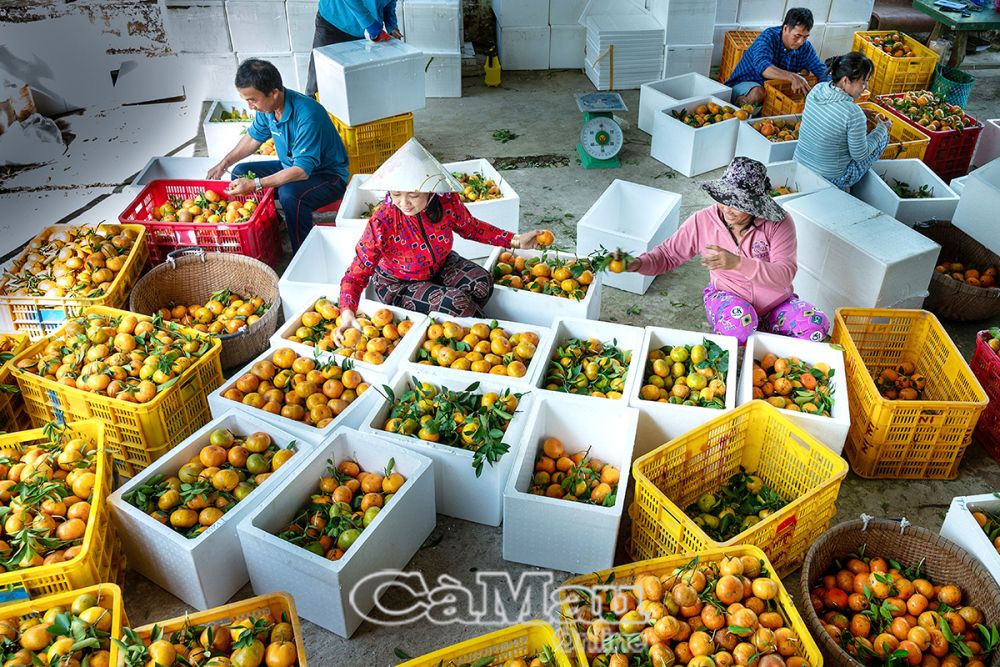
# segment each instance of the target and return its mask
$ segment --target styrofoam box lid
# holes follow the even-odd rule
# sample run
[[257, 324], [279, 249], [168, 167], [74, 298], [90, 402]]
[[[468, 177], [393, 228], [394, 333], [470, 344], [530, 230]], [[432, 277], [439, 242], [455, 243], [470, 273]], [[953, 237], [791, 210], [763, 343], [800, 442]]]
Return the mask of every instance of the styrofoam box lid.
[[382, 65], [388, 63], [404, 61], [423, 57], [423, 51], [412, 46], [400, 40], [393, 39], [386, 41], [373, 43], [366, 40], [359, 40], [330, 45], [313, 49], [314, 57], [322, 57], [344, 68], [360, 68]]
[[968, 176], [994, 189], [1000, 188], [1000, 158], [998, 158], [973, 171]]
[[[890, 216], [881, 212], [875, 217], [859, 222], [844, 224], [839, 221], [837, 209], [831, 209], [832, 219], [826, 221], [828, 228], [835, 236], [871, 258], [885, 265], [889, 265], [926, 254], [936, 255], [940, 248], [938, 244]], [[804, 198], [831, 191], [822, 189], [821, 191], [795, 199], [784, 205], [787, 211]], [[813, 221], [822, 227], [826, 225]]]
[[591, 15], [624, 14], [644, 14], [648, 15], [644, 6], [644, 2], [633, 0], [589, 0], [581, 13], [580, 22], [584, 26]]
[[832, 188], [800, 197], [784, 206], [794, 219], [800, 216], [832, 231], [837, 231], [850, 224], [861, 222], [882, 215], [881, 211], [838, 189]]
[[604, 14], [589, 16], [586, 24], [588, 29], [600, 32], [616, 32], [649, 31], [663, 35], [663, 27], [648, 14], [631, 14], [618, 13], [614, 14]]

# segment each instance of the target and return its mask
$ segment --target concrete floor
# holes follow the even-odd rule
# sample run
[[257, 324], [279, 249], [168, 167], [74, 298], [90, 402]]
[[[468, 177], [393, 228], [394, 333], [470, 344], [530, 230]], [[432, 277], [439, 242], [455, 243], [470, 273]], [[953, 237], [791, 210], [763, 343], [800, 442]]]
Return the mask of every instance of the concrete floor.
[[[574, 150], [581, 122], [572, 93], [594, 89], [580, 72], [504, 73], [504, 85], [494, 90], [484, 88], [479, 77], [465, 79], [462, 100], [428, 100], [427, 108], [415, 114], [416, 136], [443, 162], [481, 157], [496, 158], [538, 157], [523, 162], [547, 162], [555, 158], [569, 159], [567, 166], [518, 168], [503, 173], [521, 197], [521, 229], [551, 228], [564, 245], [573, 245], [576, 222], [616, 177], [683, 194], [682, 219], [710, 201], [695, 181], [675, 173], [649, 156], [649, 136], [637, 130], [638, 90], [622, 93], [631, 111], [624, 113], [626, 142], [620, 170], [583, 171]], [[863, 514], [902, 517], [937, 532], [952, 497], [1000, 489], [1000, 468], [975, 443], [965, 455], [959, 480], [951, 482], [865, 481], [850, 473], [842, 486], [835, 522]], [[400, 661], [394, 655], [395, 647], [415, 656], [498, 628], [481, 624], [434, 625], [426, 621], [395, 627], [377, 627], [366, 622], [349, 642], [303, 621], [308, 656], [313, 665], [349, 664], [394, 665]], [[501, 530], [439, 516], [435, 533], [409, 564], [408, 570], [423, 573], [429, 583], [446, 574], [467, 585], [473, 584], [477, 572], [506, 571], [516, 578], [521, 573], [542, 571], [501, 560]], [[604, 289], [602, 319], [642, 326], [657, 325], [708, 332], [700, 300], [707, 273], [694, 261], [669, 274], [658, 278], [643, 298], [609, 288]], [[136, 573], [127, 574], [126, 600], [129, 619], [136, 625], [181, 614], [187, 607]], [[995, 117], [1000, 97], [1000, 71], [981, 70], [968, 110], [975, 117]], [[971, 356], [975, 333], [982, 325], [948, 325], [949, 331], [965, 356]], [[491, 135], [500, 128], [519, 135], [507, 143], [496, 142]], [[790, 591], [797, 588], [798, 572], [785, 579]], [[543, 613], [539, 599], [530, 604], [533, 616]], [[567, 574], [554, 571], [552, 578], [556, 586]], [[718, 177], [722, 171], [702, 175], [698, 180]], [[236, 597], [252, 595], [248, 585]], [[397, 605], [406, 603], [397, 596], [390, 596]]]

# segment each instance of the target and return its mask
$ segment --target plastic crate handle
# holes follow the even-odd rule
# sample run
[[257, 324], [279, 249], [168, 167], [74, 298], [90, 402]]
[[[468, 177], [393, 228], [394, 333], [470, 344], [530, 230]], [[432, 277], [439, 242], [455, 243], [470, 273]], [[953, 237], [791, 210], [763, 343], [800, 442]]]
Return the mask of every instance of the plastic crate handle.
[[189, 256], [195, 256], [199, 257], [203, 263], [206, 261], [205, 250], [200, 247], [195, 246], [189, 247], [181, 248], [168, 252], [166, 256], [166, 261], [170, 263], [172, 269], [176, 269], [176, 259], [180, 257]]

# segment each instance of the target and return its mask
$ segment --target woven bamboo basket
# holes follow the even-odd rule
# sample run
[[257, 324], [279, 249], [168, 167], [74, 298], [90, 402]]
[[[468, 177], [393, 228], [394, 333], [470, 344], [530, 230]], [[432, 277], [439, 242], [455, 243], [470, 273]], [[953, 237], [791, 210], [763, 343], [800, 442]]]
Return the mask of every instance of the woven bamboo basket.
[[263, 262], [246, 256], [226, 253], [205, 252], [198, 247], [171, 252], [165, 262], [155, 267], [136, 283], [130, 298], [130, 311], [149, 315], [170, 304], [205, 304], [213, 292], [226, 289], [238, 294], [259, 296], [270, 305], [258, 321], [234, 334], [226, 334], [219, 336], [222, 343], [221, 364], [224, 370], [239, 367], [260, 354], [266, 347], [279, 322], [281, 307], [276, 273]]
[[[855, 553], [865, 544], [865, 555], [895, 560], [907, 567], [923, 561], [923, 572], [935, 585], [954, 584], [961, 587], [963, 594], [963, 604], [977, 607], [983, 614], [987, 625], [1000, 624], [1000, 590], [987, 569], [969, 553], [954, 543], [929, 530], [892, 520], [867, 518], [867, 526], [864, 518], [841, 523], [826, 531], [812, 546], [806, 556], [800, 575], [800, 588], [796, 603], [813, 636], [817, 640], [827, 667], [866, 667], [839, 646], [825, 630], [810, 601], [810, 591], [814, 583], [824, 575], [833, 561]], [[991, 667], [1000, 667], [1000, 651], [994, 651], [987, 664]]]
[[[959, 321], [982, 321], [1000, 316], [1000, 287], [987, 288], [972, 286], [936, 272], [932, 276], [928, 296], [923, 307], [944, 319]], [[939, 261], [958, 261], [967, 265], [1000, 267], [1000, 257], [948, 221], [930, 221], [914, 226], [917, 231], [942, 246]]]

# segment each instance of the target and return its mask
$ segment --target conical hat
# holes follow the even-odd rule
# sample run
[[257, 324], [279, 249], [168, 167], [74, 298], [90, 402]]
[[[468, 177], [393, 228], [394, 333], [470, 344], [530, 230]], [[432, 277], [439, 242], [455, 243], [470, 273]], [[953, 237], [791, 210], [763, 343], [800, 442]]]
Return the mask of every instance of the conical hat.
[[463, 188], [454, 176], [415, 139], [411, 138], [379, 167], [360, 187], [365, 190], [384, 191], [441, 193], [450, 192], [462, 192]]

